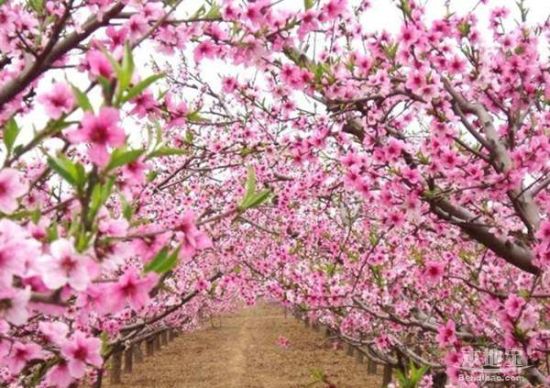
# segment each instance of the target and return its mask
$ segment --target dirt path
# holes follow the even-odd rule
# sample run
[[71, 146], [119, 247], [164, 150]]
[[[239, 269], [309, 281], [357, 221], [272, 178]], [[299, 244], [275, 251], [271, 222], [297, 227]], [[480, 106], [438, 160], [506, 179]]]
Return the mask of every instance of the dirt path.
[[[327, 387], [327, 384], [316, 383], [312, 375], [317, 371], [322, 371], [334, 386], [340, 388], [379, 388], [381, 383], [381, 377], [366, 375], [366, 364], [359, 364], [342, 350], [335, 351], [326, 341], [323, 335], [305, 327], [302, 323], [290, 316], [286, 319], [281, 308], [268, 305], [259, 305], [221, 318], [221, 327], [213, 328], [209, 327], [192, 333], [183, 334], [153, 357], [146, 357], [143, 363], [136, 365], [133, 374], [123, 376], [124, 387], [149, 388], [248, 388]], [[289, 339], [289, 346], [286, 350], [277, 345], [277, 338], [282, 335]]]

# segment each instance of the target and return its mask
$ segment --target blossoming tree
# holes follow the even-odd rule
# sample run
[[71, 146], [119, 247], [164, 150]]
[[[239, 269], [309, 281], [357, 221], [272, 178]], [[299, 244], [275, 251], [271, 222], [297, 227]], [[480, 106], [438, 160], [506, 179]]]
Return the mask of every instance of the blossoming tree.
[[547, 327], [550, 290], [549, 110], [550, 70], [541, 53], [550, 35], [550, 22], [530, 23], [525, 2], [517, 2], [517, 24], [506, 22], [512, 9], [492, 8], [486, 33], [475, 15], [486, 0], [464, 14], [449, 11], [430, 21], [423, 6], [412, 0], [395, 2], [403, 21], [398, 33], [365, 30], [376, 9], [369, 1], [309, 0], [289, 8], [285, 2], [262, 0], [246, 3], [229, 0], [221, 2], [64, 0], [0, 0], [0, 121], [4, 143], [0, 173], [0, 352], [3, 383], [15, 385], [68, 386], [88, 377], [99, 387], [107, 359], [140, 337], [163, 327], [193, 329], [204, 311], [221, 311], [265, 295], [330, 326], [342, 339], [361, 347], [370, 359], [396, 366], [409, 384], [422, 366], [421, 385], [468, 384], [458, 378], [483, 371], [484, 361], [467, 357], [478, 351], [517, 351], [521, 367], [501, 369], [501, 374], [520, 374], [531, 384], [546, 384], [550, 335]]

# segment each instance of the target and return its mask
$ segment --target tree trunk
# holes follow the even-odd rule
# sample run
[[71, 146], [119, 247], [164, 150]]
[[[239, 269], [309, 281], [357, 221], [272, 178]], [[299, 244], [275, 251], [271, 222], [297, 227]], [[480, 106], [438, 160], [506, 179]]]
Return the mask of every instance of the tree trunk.
[[150, 338], [146, 340], [146, 352], [147, 356], [151, 356], [154, 355], [155, 349], [154, 338]]
[[367, 368], [368, 374], [376, 374], [377, 372], [377, 365], [373, 360], [369, 358], [368, 361]]
[[113, 355], [111, 363], [111, 371], [110, 380], [111, 384], [121, 384], [121, 378], [122, 356], [122, 352], [118, 351], [116, 351]]
[[157, 332], [154, 337], [154, 346], [156, 351], [160, 351], [161, 349], [161, 345], [160, 336]]
[[447, 376], [445, 372], [438, 372], [434, 374], [432, 379], [433, 383], [433, 388], [443, 388], [446, 386], [447, 380]]
[[133, 369], [134, 350], [134, 346], [132, 345], [125, 351], [124, 356], [124, 369], [125, 373], [131, 373]]
[[135, 362], [138, 363], [143, 362], [143, 354], [141, 346], [142, 342], [141, 342], [134, 344], [134, 350]]
[[390, 382], [391, 384], [392, 376], [392, 367], [389, 365], [384, 365], [383, 378], [382, 387], [387, 387]]

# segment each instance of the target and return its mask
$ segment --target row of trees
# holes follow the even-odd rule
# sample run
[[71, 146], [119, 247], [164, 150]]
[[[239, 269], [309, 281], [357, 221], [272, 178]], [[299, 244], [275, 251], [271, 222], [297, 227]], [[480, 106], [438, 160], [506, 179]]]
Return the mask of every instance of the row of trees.
[[368, 1], [308, 0], [299, 4], [265, 0], [244, 3], [231, 0], [196, 4], [175, 0], [154, 2], [86, 0], [0, 0], [0, 120], [4, 143], [0, 173], [0, 337], [1, 381], [9, 385], [69, 386], [87, 378], [100, 386], [106, 360], [137, 338], [164, 327], [192, 330], [206, 312], [228, 311], [242, 299], [251, 304], [257, 297], [271, 297], [333, 328], [342, 338], [363, 348], [372, 359], [400, 368], [402, 383], [469, 385], [463, 377], [478, 378], [487, 362], [478, 353], [514, 352], [520, 363], [499, 365], [501, 375], [520, 375], [533, 384], [546, 384], [550, 335], [547, 327], [550, 286], [549, 114], [550, 68], [540, 52], [548, 40], [550, 23], [529, 23], [524, 1], [514, 10], [498, 7], [491, 11], [486, 32], [475, 17], [486, 1], [466, 13], [448, 12], [431, 21], [421, 3], [403, 0], [395, 4], [403, 22], [396, 34], [364, 29], [377, 14]]

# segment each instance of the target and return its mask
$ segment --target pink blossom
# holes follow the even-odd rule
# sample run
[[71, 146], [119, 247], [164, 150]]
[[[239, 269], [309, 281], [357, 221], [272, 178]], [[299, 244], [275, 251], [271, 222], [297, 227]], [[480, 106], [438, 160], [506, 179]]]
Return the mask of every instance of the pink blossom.
[[135, 104], [130, 114], [134, 115], [139, 118], [143, 118], [149, 115], [155, 115], [159, 112], [158, 103], [151, 91], [147, 90], [137, 96], [130, 101]]
[[455, 324], [453, 320], [448, 320], [446, 324], [438, 328], [438, 333], [436, 337], [440, 347], [443, 347], [453, 345], [457, 341], [456, 334]]
[[541, 241], [550, 245], [550, 221], [546, 220], [542, 222], [540, 227], [537, 233], [536, 232], [536, 237], [540, 239]]
[[462, 74], [464, 73], [466, 69], [466, 62], [457, 56], [455, 56], [449, 61], [448, 65], [448, 69], [449, 73], [456, 75]]
[[13, 213], [18, 207], [17, 199], [25, 194], [28, 190], [28, 185], [26, 181], [18, 171], [11, 168], [5, 168], [0, 171], [0, 211], [7, 214]]
[[26, 231], [14, 222], [3, 218], [0, 222], [0, 286], [11, 287], [13, 275], [23, 275], [25, 272], [25, 261], [28, 257], [32, 257], [38, 254], [38, 244], [35, 240], [30, 240]]
[[331, 20], [340, 17], [343, 13], [347, 5], [347, 0], [330, 0], [323, 9], [324, 14], [325, 13], [329, 20]]
[[46, 256], [43, 258], [44, 262], [44, 267], [43, 280], [47, 287], [51, 289], [57, 289], [67, 284], [77, 291], [84, 291], [90, 282], [87, 265], [89, 259], [85, 256], [80, 255], [75, 252], [73, 244], [69, 241], [64, 239], [60, 239], [53, 242], [50, 246], [50, 252], [51, 256]]
[[20, 372], [25, 366], [29, 361], [43, 358], [42, 350], [40, 346], [34, 343], [26, 343], [16, 342], [12, 347], [9, 356], [5, 360], [5, 366], [9, 368], [9, 369], [12, 374], [16, 374]]
[[430, 283], [436, 283], [442, 279], [444, 274], [444, 264], [436, 261], [430, 261], [426, 263], [426, 265], [423, 274], [426, 280]]
[[53, 85], [52, 90], [39, 96], [38, 101], [44, 104], [47, 113], [50, 118], [57, 120], [64, 114], [68, 113], [73, 109], [75, 101], [72, 91], [66, 83], [57, 83]]
[[86, 58], [86, 64], [89, 69], [90, 73], [94, 79], [100, 76], [109, 79], [113, 76], [114, 71], [113, 70], [112, 65], [108, 58], [99, 50], [92, 50], [87, 53]]
[[418, 71], [414, 71], [410, 73], [409, 74], [406, 83], [406, 87], [411, 90], [411, 91], [416, 92], [423, 88], [426, 84], [426, 79], [424, 74]]
[[116, 28], [113, 26], [109, 26], [106, 30], [106, 34], [111, 40], [110, 47], [112, 50], [118, 47], [123, 46], [127, 38], [129, 32], [127, 27]]
[[170, 115], [170, 119], [167, 123], [167, 127], [170, 128], [178, 126], [185, 124], [187, 120], [188, 108], [184, 101], [177, 103], [175, 102], [171, 93], [167, 93], [165, 97], [165, 101], [166, 107]]
[[210, 286], [210, 282], [207, 280], [203, 278], [200, 278], [196, 280], [195, 285], [195, 290], [198, 292], [203, 292], [208, 290]]
[[523, 310], [519, 323], [520, 328], [525, 331], [530, 330], [535, 328], [538, 323], [540, 319], [540, 315], [539, 314], [532, 305], [527, 305]]
[[520, 312], [525, 304], [525, 300], [524, 299], [519, 297], [514, 294], [510, 294], [512, 295], [509, 295], [504, 305], [506, 312], [511, 318], [515, 318]]
[[47, 341], [60, 346], [64, 343], [69, 332], [69, 327], [65, 323], [58, 321], [51, 322], [38, 322], [39, 329], [42, 334]]
[[203, 41], [195, 48], [194, 53], [194, 58], [197, 63], [201, 61], [201, 60], [205, 58], [209, 59], [213, 59], [216, 55], [220, 49], [213, 42], [209, 41]]
[[11, 288], [4, 289], [0, 289], [0, 318], [4, 319], [9, 322], [15, 325], [23, 325], [27, 321], [29, 314], [27, 307], [31, 294], [30, 288], [23, 289]]
[[154, 287], [157, 281], [157, 277], [156, 274], [150, 273], [143, 277], [139, 276], [135, 268], [131, 267], [125, 272], [111, 288], [110, 294], [113, 304], [115, 310], [121, 309], [125, 304], [129, 304], [133, 309], [138, 310], [147, 304], [150, 299], [149, 294], [150, 290]]
[[289, 347], [289, 339], [281, 335], [281, 336], [278, 337], [277, 342], [278, 345], [283, 348], [286, 349]]
[[96, 284], [92, 283], [86, 290], [86, 291], [78, 294], [77, 302], [76, 305], [84, 311], [93, 311], [101, 315], [106, 314], [114, 310], [118, 309], [118, 306], [114, 306], [114, 301], [110, 299], [106, 301], [104, 296], [109, 295], [111, 288], [109, 285], [102, 283]]
[[149, 28], [147, 22], [143, 16], [138, 14], [131, 16], [127, 24], [127, 27], [130, 33], [131, 39], [136, 39], [141, 36], [146, 34]]
[[88, 364], [99, 368], [102, 364], [102, 358], [100, 354], [101, 342], [99, 339], [93, 337], [89, 337], [84, 333], [80, 331], [76, 331], [74, 335], [61, 347], [61, 353], [66, 360], [69, 372], [72, 377], [76, 379], [83, 378]]
[[89, 153], [90, 159], [96, 164], [103, 167], [109, 160], [108, 146], [113, 147], [117, 147], [122, 146], [125, 142], [125, 131], [118, 125], [119, 121], [119, 110], [109, 107], [103, 107], [98, 115], [86, 112], [81, 122], [81, 127], [78, 131], [73, 131], [69, 136], [72, 142], [88, 142], [91, 146]]
[[144, 182], [146, 177], [145, 178], [145, 173], [149, 167], [147, 163], [144, 158], [140, 158], [136, 160], [125, 165], [122, 170], [124, 177], [128, 179], [129, 183], [134, 184], [140, 184]]
[[446, 354], [444, 359], [445, 363], [445, 365], [450, 366], [460, 366], [463, 360], [463, 358], [462, 353], [454, 351], [451, 351]]
[[206, 234], [198, 230], [195, 225], [195, 218], [193, 212], [187, 211], [176, 223], [176, 237], [182, 241], [181, 252], [182, 257], [189, 258], [194, 254], [196, 250], [200, 250], [208, 248], [212, 245], [211, 241]]
[[115, 237], [119, 237], [124, 236], [127, 232], [129, 226], [127, 219], [115, 219], [109, 218], [101, 220], [99, 226], [99, 230], [104, 234]]
[[231, 93], [235, 91], [238, 86], [237, 78], [233, 77], [224, 77], [222, 81], [222, 88], [223, 92], [227, 93]]
[[45, 377], [45, 381], [48, 386], [54, 386], [60, 388], [68, 388], [74, 380], [70, 372], [67, 362], [61, 360], [61, 362], [53, 366], [48, 372]]

